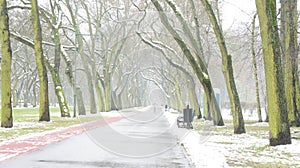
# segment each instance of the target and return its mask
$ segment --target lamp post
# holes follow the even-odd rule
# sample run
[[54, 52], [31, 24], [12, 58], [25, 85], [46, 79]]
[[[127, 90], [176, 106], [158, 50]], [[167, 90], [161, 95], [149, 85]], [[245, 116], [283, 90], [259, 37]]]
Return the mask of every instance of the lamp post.
[[[74, 70], [73, 85], [74, 85], [73, 88], [73, 95], [74, 103], [73, 107], [74, 105], [73, 113], [73, 117], [76, 117], [76, 111], [77, 95], [76, 78], [76, 66], [78, 51], [78, 42], [77, 44], [78, 36], [78, 25], [75, 25], [75, 46], [74, 63]], [[76, 21], [77, 17], [78, 8], [74, 0], [75, 12], [75, 19]]]
[[[77, 37], [75, 37], [76, 41], [75, 39], [75, 47], [74, 62], [74, 70], [73, 85], [74, 85], [73, 88], [73, 96], [74, 102], [73, 107], [74, 105], [73, 109], [74, 107], [73, 113], [73, 117], [76, 117], [76, 98], [77, 96], [76, 91], [77, 93], [76, 89], [77, 91], [76, 84], [76, 60], [78, 52], [77, 49]], [[75, 36], [77, 36], [76, 34]]]

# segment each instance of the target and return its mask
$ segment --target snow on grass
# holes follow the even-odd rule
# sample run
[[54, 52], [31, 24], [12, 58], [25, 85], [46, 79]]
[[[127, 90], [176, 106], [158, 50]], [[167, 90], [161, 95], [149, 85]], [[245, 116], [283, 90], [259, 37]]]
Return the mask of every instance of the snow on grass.
[[[183, 137], [180, 142], [185, 149], [190, 158], [196, 167], [210, 167], [214, 168], [223, 167], [300, 167], [300, 128], [291, 128], [292, 140], [292, 144], [288, 145], [283, 145], [272, 147], [269, 146], [268, 131], [268, 123], [256, 123], [257, 119], [255, 115], [251, 115], [250, 111], [246, 112], [247, 116], [245, 122], [246, 129], [247, 133], [239, 135], [233, 134], [233, 125], [231, 120], [229, 120], [231, 116], [229, 112], [225, 111], [228, 115], [225, 114], [225, 126], [219, 127], [212, 126], [212, 122], [201, 120], [197, 120], [193, 123], [194, 127], [193, 131], [188, 131], [187, 135]], [[169, 113], [165, 113], [165, 115], [171, 123], [174, 121], [175, 114]], [[246, 120], [248, 119], [254, 119], [252, 120]], [[183, 127], [178, 129], [184, 129]]]
[[222, 148], [218, 148], [218, 146], [214, 146], [211, 142], [207, 141], [205, 143], [201, 143], [201, 135], [195, 131], [191, 131], [185, 138], [182, 142], [181, 142], [196, 167], [209, 167], [213, 168], [220, 167], [226, 167], [227, 165], [225, 156], [223, 154]]
[[170, 110], [164, 113], [164, 114], [168, 121], [170, 125], [174, 124], [176, 121], [179, 114], [178, 113], [178, 112], [172, 109], [168, 109]]

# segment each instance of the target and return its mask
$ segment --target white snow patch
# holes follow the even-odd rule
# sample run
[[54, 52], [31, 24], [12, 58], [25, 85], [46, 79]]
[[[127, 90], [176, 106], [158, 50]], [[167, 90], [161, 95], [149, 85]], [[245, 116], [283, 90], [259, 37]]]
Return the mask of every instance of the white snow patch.
[[172, 109], [168, 109], [170, 110], [166, 112], [164, 112], [164, 114], [168, 121], [170, 125], [175, 124], [173, 123], [178, 122], [176, 121], [179, 114], [178, 113], [178, 112]]
[[[292, 137], [297, 137], [292, 139], [292, 144], [288, 145], [283, 145], [272, 147], [269, 146], [268, 131], [264, 131], [268, 127], [268, 123], [250, 123], [246, 124], [250, 130], [245, 134], [237, 135], [233, 133], [232, 124], [226, 124], [225, 126], [221, 127], [210, 126], [212, 122], [204, 121], [199, 121], [197, 124], [198, 130], [189, 130], [185, 136], [181, 139], [179, 139], [181, 144], [185, 149], [189, 157], [196, 167], [210, 167], [214, 168], [223, 167], [272, 167], [276, 166], [280, 167], [300, 167], [300, 140], [299, 142], [300, 132], [299, 128], [292, 128]], [[165, 112], [165, 116], [171, 124], [175, 121], [179, 113]], [[256, 116], [249, 110], [245, 110], [244, 115], [253, 120], [257, 120]], [[229, 109], [222, 109], [223, 118], [232, 119]], [[251, 130], [250, 127], [265, 128], [260, 131]], [[196, 123], [193, 123], [195, 129]], [[178, 128], [181, 130], [185, 128]]]
[[223, 154], [224, 152], [222, 148], [218, 148], [217, 146], [213, 146], [209, 141], [202, 143], [200, 134], [195, 131], [192, 131], [186, 136], [182, 142], [182, 143], [186, 150], [188, 154], [194, 163], [196, 167], [209, 167], [213, 168], [222, 167], [228, 167], [225, 156]]
[[204, 78], [207, 80], [209, 79], [208, 75], [207, 74], [203, 72], [204, 73], [202, 73]]
[[120, 117], [123, 116], [119, 113], [121, 112], [116, 111], [112, 111], [110, 112], [100, 112], [100, 115], [104, 117]]
[[56, 90], [61, 90], [63, 88], [60, 86], [56, 86]]

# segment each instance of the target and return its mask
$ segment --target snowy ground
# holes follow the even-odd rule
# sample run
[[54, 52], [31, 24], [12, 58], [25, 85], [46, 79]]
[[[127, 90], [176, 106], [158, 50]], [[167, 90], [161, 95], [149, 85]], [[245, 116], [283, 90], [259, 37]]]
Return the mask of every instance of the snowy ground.
[[[222, 167], [300, 167], [300, 128], [291, 128], [292, 140], [292, 145], [284, 145], [273, 147], [269, 147], [268, 134], [268, 123], [256, 123], [257, 118], [255, 111], [246, 110], [244, 114], [247, 134], [237, 135], [233, 134], [233, 126], [231, 121], [232, 117], [230, 114], [230, 110], [222, 110], [222, 114], [225, 122], [225, 126], [219, 127], [213, 126], [211, 122], [202, 120], [197, 120], [193, 123], [194, 129], [192, 130], [188, 130], [186, 135], [180, 137], [179, 142], [185, 149], [191, 160], [196, 167], [211, 167], [215, 168]], [[24, 122], [17, 123], [16, 121], [14, 129], [9, 129], [13, 132], [18, 131], [18, 128], [26, 129], [38, 125], [42, 127], [45, 123], [34, 122], [36, 123]], [[164, 114], [170, 123], [175, 124], [178, 114], [175, 110], [170, 110], [169, 112], [165, 112]], [[105, 112], [98, 114], [104, 117], [122, 117], [125, 111], [114, 111], [116, 112], [105, 113]], [[30, 136], [35, 136], [42, 133], [31, 133], [18, 138], [22, 138]], [[7, 130], [0, 129], [1, 132]]]
[[[185, 148], [190, 158], [196, 167], [210, 167], [214, 168], [223, 167], [300, 167], [300, 128], [291, 128], [292, 138], [292, 145], [284, 145], [273, 147], [269, 147], [268, 132], [268, 123], [255, 123], [256, 117], [249, 111], [245, 113], [246, 128], [247, 132], [246, 134], [238, 135], [233, 134], [233, 126], [229, 120], [225, 120], [225, 126], [221, 127], [214, 127], [210, 122], [199, 120], [193, 123], [195, 129], [188, 132], [186, 136], [180, 140], [181, 145]], [[174, 112], [166, 112], [165, 115], [169, 120], [170, 123], [173, 123], [178, 115]], [[223, 113], [226, 119], [230, 119], [230, 115], [226, 109]]]

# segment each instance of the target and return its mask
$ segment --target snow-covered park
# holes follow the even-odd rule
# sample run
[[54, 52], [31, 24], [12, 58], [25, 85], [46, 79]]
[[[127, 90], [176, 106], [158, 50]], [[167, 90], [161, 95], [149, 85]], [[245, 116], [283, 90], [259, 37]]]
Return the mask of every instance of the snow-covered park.
[[[247, 112], [246, 110], [245, 121], [247, 133], [239, 135], [233, 134], [233, 125], [230, 119], [232, 117], [227, 110], [223, 109], [222, 112], [225, 119], [225, 126], [219, 127], [212, 126], [211, 121], [197, 120], [193, 122], [194, 128], [193, 130], [189, 130], [187, 134], [180, 139], [180, 143], [184, 148], [188, 156], [196, 167], [209, 167], [213, 168], [222, 167], [300, 167], [300, 128], [291, 128], [292, 140], [292, 145], [284, 145], [273, 147], [269, 147], [268, 130], [268, 123], [265, 122], [259, 123], [255, 121], [256, 118], [255, 113]], [[170, 123], [174, 123], [178, 115], [177, 111], [165, 112], [165, 115], [168, 119]]]

